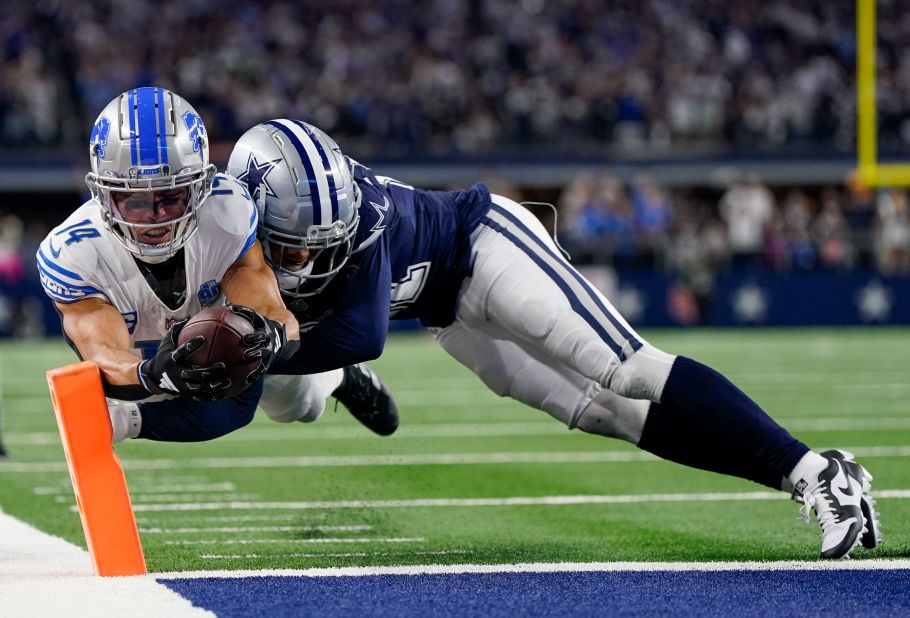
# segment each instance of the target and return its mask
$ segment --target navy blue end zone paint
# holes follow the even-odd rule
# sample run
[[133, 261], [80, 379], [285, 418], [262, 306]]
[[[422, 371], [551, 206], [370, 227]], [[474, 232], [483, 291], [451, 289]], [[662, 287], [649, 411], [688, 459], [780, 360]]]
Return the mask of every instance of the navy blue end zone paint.
[[659, 614], [710, 616], [800, 616], [804, 615], [845, 616], [893, 616], [910, 614], [910, 569], [896, 570], [852, 571], [574, 572], [413, 575], [391, 575], [352, 577], [267, 577], [157, 580], [191, 601], [221, 617], [246, 616], [345, 616], [368, 615], [427, 617], [437, 615], [496, 617], [531, 616], [585, 616]]

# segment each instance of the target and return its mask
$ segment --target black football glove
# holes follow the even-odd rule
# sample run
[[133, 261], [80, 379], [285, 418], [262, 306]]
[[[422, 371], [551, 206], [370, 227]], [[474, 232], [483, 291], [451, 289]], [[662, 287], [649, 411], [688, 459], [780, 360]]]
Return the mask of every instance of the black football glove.
[[180, 330], [188, 320], [184, 319], [175, 323], [162, 339], [155, 357], [144, 361], [138, 365], [140, 384], [153, 395], [166, 395], [189, 396], [196, 400], [210, 402], [222, 399], [231, 385], [231, 381], [227, 377], [225, 363], [217, 363], [204, 367], [194, 367], [187, 358], [206, 343], [204, 337], [198, 336], [177, 347]]
[[277, 360], [285, 360], [293, 355], [300, 346], [299, 340], [288, 340], [284, 324], [267, 318], [250, 308], [240, 305], [229, 305], [230, 310], [248, 320], [253, 325], [255, 332], [243, 335], [243, 343], [246, 348], [243, 354], [243, 360], [250, 360], [258, 358], [260, 362], [259, 368], [246, 379], [248, 383], [254, 382], [264, 375], [273, 362]]

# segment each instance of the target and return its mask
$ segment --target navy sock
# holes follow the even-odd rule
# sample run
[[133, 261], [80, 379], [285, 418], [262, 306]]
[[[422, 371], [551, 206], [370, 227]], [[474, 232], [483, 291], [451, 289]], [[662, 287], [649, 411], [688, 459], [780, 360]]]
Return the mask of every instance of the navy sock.
[[783, 479], [809, 449], [780, 426], [744, 393], [718, 372], [693, 360], [681, 356], [676, 358], [663, 391], [660, 403], [651, 404], [638, 446], [662, 458], [689, 466], [748, 479], [779, 490]]

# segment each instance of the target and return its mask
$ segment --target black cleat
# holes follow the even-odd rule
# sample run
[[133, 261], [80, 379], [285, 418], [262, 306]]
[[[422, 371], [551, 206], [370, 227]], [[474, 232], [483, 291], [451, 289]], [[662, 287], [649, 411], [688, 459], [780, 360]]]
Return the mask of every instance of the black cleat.
[[378, 435], [387, 436], [395, 432], [399, 423], [398, 412], [394, 399], [386, 386], [374, 372], [362, 363], [343, 368], [344, 378], [342, 384], [331, 394], [343, 404], [354, 417], [365, 426]]

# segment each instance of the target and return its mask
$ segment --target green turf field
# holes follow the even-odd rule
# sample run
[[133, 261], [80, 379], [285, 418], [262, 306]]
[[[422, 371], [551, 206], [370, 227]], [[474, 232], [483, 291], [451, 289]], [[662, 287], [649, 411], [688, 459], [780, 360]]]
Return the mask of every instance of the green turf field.
[[[149, 568], [155, 571], [401, 564], [645, 560], [665, 561], [815, 559], [820, 541], [819, 527], [801, 522], [797, 504], [769, 495], [764, 487], [655, 460], [624, 443], [568, 430], [545, 414], [495, 396], [425, 336], [402, 336], [389, 339], [384, 357], [373, 365], [396, 393], [403, 426], [390, 439], [373, 436], [340, 408], [312, 424], [279, 425], [259, 415], [252, 425], [211, 443], [181, 445], [132, 441], [116, 449], [125, 466]], [[910, 459], [910, 330], [664, 331], [645, 333], [658, 346], [702, 360], [726, 374], [800, 438], [816, 449], [838, 446], [853, 450], [876, 478], [873, 489], [897, 495], [878, 499], [886, 542], [874, 552], [855, 550], [854, 557], [905, 557], [910, 555], [910, 498]], [[84, 547], [84, 541], [48, 396], [44, 370], [74, 361], [62, 341], [0, 345], [6, 444], [14, 457], [0, 466], [0, 506], [5, 511]]]

